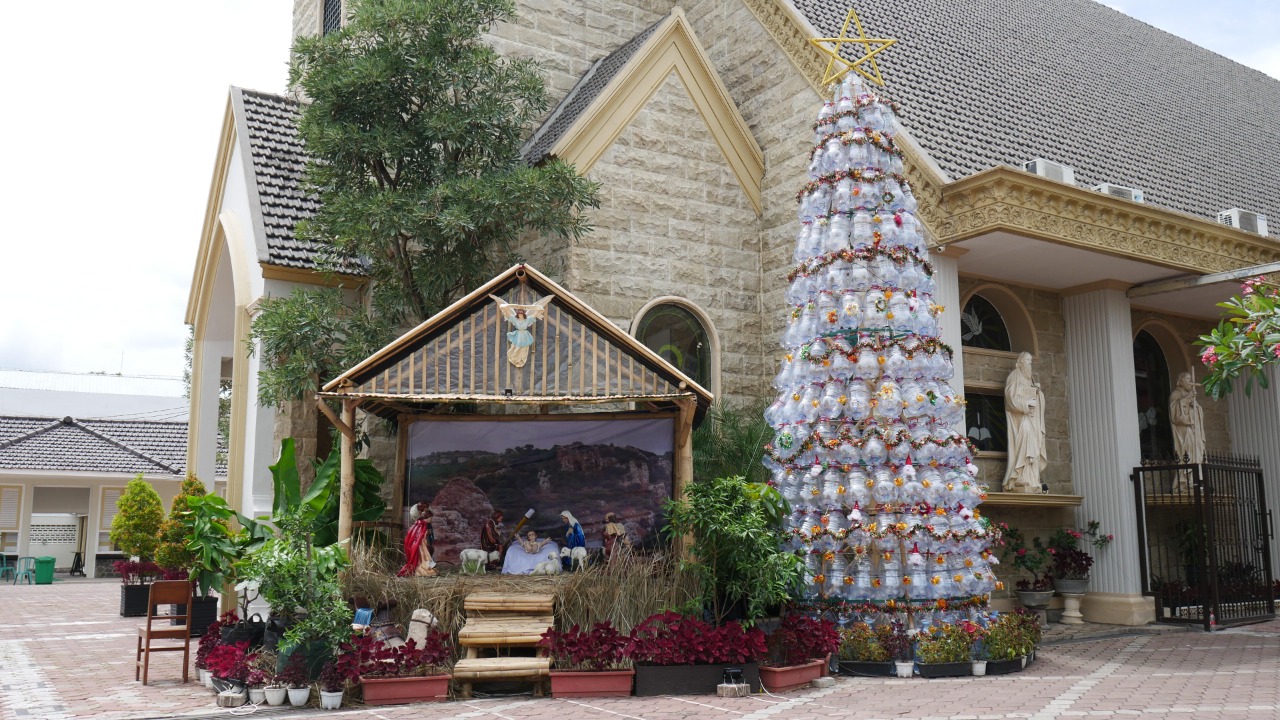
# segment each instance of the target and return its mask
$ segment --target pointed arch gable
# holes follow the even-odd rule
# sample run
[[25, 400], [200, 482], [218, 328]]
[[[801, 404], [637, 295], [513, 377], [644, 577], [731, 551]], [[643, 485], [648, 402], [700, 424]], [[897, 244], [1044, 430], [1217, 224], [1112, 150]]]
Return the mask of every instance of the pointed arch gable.
[[676, 74], [710, 131], [718, 147], [757, 214], [762, 212], [761, 188], [764, 169], [763, 153], [682, 11], [677, 7], [652, 33], [621, 69], [553, 145], [549, 153], [573, 164], [581, 174], [587, 173], [671, 75]]

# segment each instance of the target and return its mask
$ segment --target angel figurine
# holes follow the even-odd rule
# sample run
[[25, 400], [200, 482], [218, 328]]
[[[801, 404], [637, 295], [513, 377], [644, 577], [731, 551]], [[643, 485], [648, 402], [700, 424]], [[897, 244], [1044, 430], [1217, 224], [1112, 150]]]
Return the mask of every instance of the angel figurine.
[[546, 308], [553, 299], [555, 295], [548, 295], [535, 303], [526, 305], [511, 304], [496, 296], [489, 295], [498, 305], [499, 311], [514, 329], [506, 333], [509, 342], [508, 353], [508, 360], [514, 367], [521, 368], [526, 364], [534, 338], [530, 328], [538, 320], [546, 317]]

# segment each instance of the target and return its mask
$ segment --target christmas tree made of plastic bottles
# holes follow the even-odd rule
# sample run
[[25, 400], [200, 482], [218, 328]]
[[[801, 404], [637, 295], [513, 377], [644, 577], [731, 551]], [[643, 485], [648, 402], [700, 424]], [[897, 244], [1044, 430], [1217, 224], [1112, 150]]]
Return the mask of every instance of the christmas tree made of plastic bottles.
[[934, 274], [894, 136], [894, 110], [850, 73], [817, 115], [808, 181], [798, 195], [800, 224], [786, 298], [790, 319], [782, 338], [783, 360], [774, 384], [780, 395], [765, 413], [775, 433], [764, 457], [774, 483], [790, 503], [789, 548], [804, 555], [808, 597], [850, 619], [905, 622], [918, 629], [985, 611], [994, 582], [987, 526], [976, 510], [986, 490], [974, 480], [973, 447], [957, 430], [964, 416], [964, 400], [948, 385], [953, 373], [950, 348], [940, 342]]

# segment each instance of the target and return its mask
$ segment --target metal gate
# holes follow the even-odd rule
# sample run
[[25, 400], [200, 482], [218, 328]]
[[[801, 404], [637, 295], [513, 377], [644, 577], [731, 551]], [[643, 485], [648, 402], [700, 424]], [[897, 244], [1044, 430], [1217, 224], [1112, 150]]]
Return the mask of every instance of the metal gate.
[[1273, 534], [1271, 511], [1266, 506], [1261, 467], [1256, 459], [1209, 455], [1202, 464], [1146, 462], [1133, 470], [1143, 592], [1155, 599], [1157, 620], [1164, 622], [1201, 624], [1207, 631], [1216, 625], [1258, 622], [1275, 618], [1274, 591], [1269, 544]]

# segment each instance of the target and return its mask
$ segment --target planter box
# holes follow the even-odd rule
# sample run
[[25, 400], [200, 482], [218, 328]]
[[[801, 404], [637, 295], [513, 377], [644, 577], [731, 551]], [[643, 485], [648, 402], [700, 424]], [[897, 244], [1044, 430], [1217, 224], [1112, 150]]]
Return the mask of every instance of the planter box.
[[146, 584], [121, 584], [120, 607], [120, 616], [125, 617], [146, 617], [148, 608], [147, 604], [149, 599], [150, 583]]
[[760, 688], [760, 669], [756, 663], [745, 663], [737, 664], [728, 663], [713, 665], [637, 666], [635, 670], [636, 696], [715, 694], [717, 685], [722, 682], [725, 668], [737, 668], [742, 670], [744, 682], [750, 685], [752, 692], [758, 692]]
[[801, 665], [794, 666], [776, 667], [763, 666], [759, 668], [761, 684], [770, 692], [784, 692], [804, 687], [814, 680], [822, 676], [822, 669], [825, 661], [820, 659]]
[[918, 668], [921, 677], [929, 678], [971, 676], [971, 661], [962, 661], [964, 662], [942, 663], [919, 663]]
[[443, 701], [447, 699], [451, 675], [430, 676], [399, 678], [361, 678], [364, 702], [371, 705], [407, 704], [417, 702]]
[[629, 697], [632, 693], [632, 687], [635, 674], [635, 670], [620, 670], [616, 671], [551, 671], [550, 682], [552, 696], [558, 698], [601, 697]]
[[987, 676], [1009, 674], [1019, 672], [1023, 669], [1025, 658], [1020, 657], [1018, 658], [999, 660], [988, 660], [987, 665]]
[[894, 662], [846, 661], [841, 660], [838, 664], [841, 675], [883, 677], [895, 675]]
[[[190, 625], [191, 631], [191, 637], [201, 637], [212, 622], [216, 620], [218, 613], [219, 599], [215, 597], [207, 598], [194, 598]], [[179, 615], [185, 613], [185, 605], [171, 605], [171, 614]], [[181, 619], [170, 620], [171, 625], [181, 625]]]

